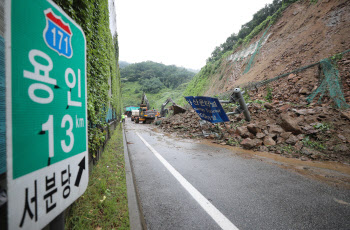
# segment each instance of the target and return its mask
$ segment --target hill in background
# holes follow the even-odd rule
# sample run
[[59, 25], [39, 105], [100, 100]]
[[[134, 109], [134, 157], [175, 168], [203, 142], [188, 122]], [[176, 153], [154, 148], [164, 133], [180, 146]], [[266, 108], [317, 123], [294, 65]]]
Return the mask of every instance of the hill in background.
[[121, 69], [129, 65], [131, 64], [125, 61], [119, 61], [119, 68]]
[[141, 100], [142, 92], [145, 92], [150, 102], [151, 107], [159, 110], [161, 105], [167, 98], [171, 97], [174, 101], [178, 100], [181, 96], [188, 83], [193, 77], [196, 74], [184, 68], [177, 67], [173, 65], [166, 65], [150, 61], [145, 62], [126, 65], [124, 68], [121, 68], [122, 92], [123, 106], [137, 106]]

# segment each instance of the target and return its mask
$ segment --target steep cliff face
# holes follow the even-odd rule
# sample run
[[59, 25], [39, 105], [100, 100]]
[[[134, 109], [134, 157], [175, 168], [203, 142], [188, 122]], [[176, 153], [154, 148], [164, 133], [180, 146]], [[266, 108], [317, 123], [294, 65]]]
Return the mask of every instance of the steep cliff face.
[[[210, 83], [204, 95], [216, 95], [232, 89], [238, 86], [245, 86], [252, 82], [256, 82], [273, 78], [277, 76], [311, 64], [344, 51], [350, 49], [350, 1], [344, 0], [341, 1], [319, 0], [316, 4], [305, 1], [300, 1], [291, 5], [284, 11], [282, 16], [272, 26], [261, 31], [247, 46], [241, 47], [230, 55], [222, 60], [220, 66], [210, 78]], [[318, 66], [314, 67], [301, 72], [297, 75], [311, 82], [310, 87], [317, 85], [319, 78]], [[340, 61], [340, 65], [347, 64], [345, 67], [339, 66], [340, 76], [345, 83], [349, 76], [349, 62], [347, 62], [349, 55], [345, 54]], [[347, 84], [343, 84], [345, 91], [349, 89]], [[246, 67], [251, 64], [250, 69]], [[349, 103], [350, 98], [346, 98]]]

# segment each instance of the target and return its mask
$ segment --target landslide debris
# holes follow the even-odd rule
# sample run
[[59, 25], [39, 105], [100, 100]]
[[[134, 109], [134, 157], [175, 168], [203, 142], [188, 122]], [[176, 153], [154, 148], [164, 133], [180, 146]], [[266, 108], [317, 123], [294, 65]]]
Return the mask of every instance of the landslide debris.
[[[184, 138], [205, 138], [210, 139], [214, 142], [223, 145], [239, 146], [246, 149], [276, 153], [289, 157], [294, 157], [306, 160], [329, 160], [350, 163], [350, 110], [337, 109], [333, 101], [327, 96], [323, 97], [321, 102], [308, 103], [307, 98], [315, 88], [315, 82], [318, 78], [304, 78], [303, 73], [290, 75], [273, 82], [268, 85], [247, 91], [245, 96], [251, 116], [251, 122], [245, 121], [243, 114], [230, 116], [230, 122], [219, 124], [212, 124], [201, 120], [195, 111], [190, 109], [185, 114], [179, 114], [163, 119], [160, 126], [163, 131], [173, 133]], [[343, 85], [345, 98], [348, 102], [350, 98], [350, 81], [346, 81]], [[349, 63], [350, 54], [344, 56], [340, 63]], [[227, 112], [235, 110], [233, 106], [224, 106]], [[340, 68], [350, 68], [347, 66], [340, 66]]]
[[[289, 157], [299, 158], [303, 160], [312, 160], [337, 161], [350, 164], [350, 106], [341, 109], [334, 103], [334, 96], [330, 98], [330, 92], [336, 91], [326, 86], [323, 97], [319, 94], [310, 101], [306, 100], [318, 88], [327, 77], [322, 65], [316, 64], [307, 68], [301, 68], [325, 59], [332, 63], [334, 70], [339, 73], [339, 77], [335, 78], [341, 89], [337, 94], [346, 104], [350, 105], [350, 52], [343, 52], [350, 49], [350, 1], [343, 0], [337, 1], [329, 1], [325, 0], [312, 4], [308, 1], [300, 1], [291, 5], [268, 31], [270, 35], [254, 59], [255, 64], [248, 72], [244, 71], [251, 55], [245, 57], [235, 61], [231, 59], [224, 59], [209, 78], [211, 82], [207, 91], [203, 95], [219, 95], [240, 86], [246, 89], [245, 101], [249, 104], [248, 108], [251, 114], [251, 122], [245, 121], [243, 115], [230, 116], [230, 121], [222, 124], [213, 124], [201, 121], [199, 117], [193, 110], [189, 110], [184, 114], [179, 114], [163, 120], [160, 126], [165, 132], [170, 132], [184, 138], [207, 138], [218, 144], [236, 146], [257, 151], [269, 152]], [[254, 84], [269, 79], [274, 80], [266, 85]], [[264, 30], [252, 40], [251, 44], [259, 40]], [[226, 112], [234, 111], [234, 107], [226, 106]], [[281, 78], [274, 78], [282, 74], [286, 76]], [[302, 71], [295, 72], [300, 67]], [[342, 52], [342, 55], [333, 55]]]
[[[215, 143], [223, 145], [230, 145], [258, 151], [270, 152], [288, 157], [300, 158], [303, 160], [329, 160], [350, 163], [350, 111], [343, 111], [333, 108], [331, 104], [311, 104], [307, 106], [290, 102], [275, 100], [278, 96], [273, 96], [274, 100], [270, 103], [255, 98], [248, 107], [252, 118], [251, 122], [245, 121], [243, 115], [230, 116], [230, 121], [225, 123], [217, 124], [213, 124], [202, 121], [194, 110], [189, 110], [183, 114], [178, 114], [162, 120], [160, 127], [164, 132], [175, 133], [178, 137], [187, 138], [203, 138], [210, 139]], [[253, 92], [251, 97], [258, 93]]]

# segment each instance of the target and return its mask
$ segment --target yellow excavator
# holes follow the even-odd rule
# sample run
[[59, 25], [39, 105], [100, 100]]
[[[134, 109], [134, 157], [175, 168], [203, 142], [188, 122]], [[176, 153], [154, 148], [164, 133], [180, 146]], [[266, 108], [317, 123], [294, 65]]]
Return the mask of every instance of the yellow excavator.
[[141, 99], [139, 116], [134, 118], [135, 119], [135, 123], [139, 123], [141, 121], [144, 123], [149, 124], [153, 122], [156, 118], [156, 117], [160, 117], [160, 113], [156, 110], [152, 109], [151, 111], [149, 108], [149, 102], [144, 92]]

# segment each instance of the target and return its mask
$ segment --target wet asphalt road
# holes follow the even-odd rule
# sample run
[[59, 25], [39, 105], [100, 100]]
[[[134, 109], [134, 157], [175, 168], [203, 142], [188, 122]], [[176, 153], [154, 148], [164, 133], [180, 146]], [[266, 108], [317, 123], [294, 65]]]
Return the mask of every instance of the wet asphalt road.
[[135, 124], [127, 119], [125, 126], [126, 136], [136, 184], [145, 221], [148, 229], [221, 229], [217, 222], [211, 217], [169, 171], [139, 137], [140, 136], [174, 168], [238, 229], [350, 229], [350, 191], [343, 188], [336, 188], [320, 182], [309, 179], [276, 166], [256, 159], [242, 157], [229, 149], [206, 145], [190, 140], [179, 140], [151, 130], [155, 125]]

